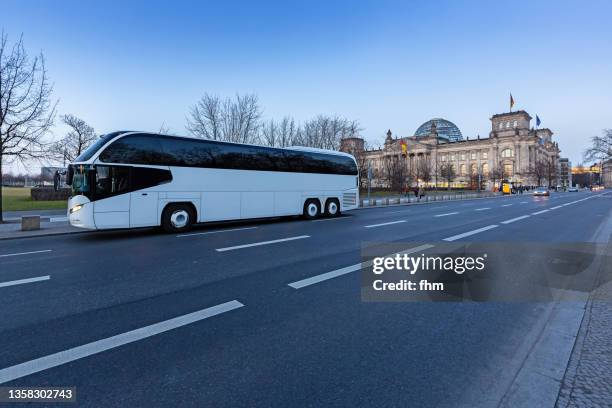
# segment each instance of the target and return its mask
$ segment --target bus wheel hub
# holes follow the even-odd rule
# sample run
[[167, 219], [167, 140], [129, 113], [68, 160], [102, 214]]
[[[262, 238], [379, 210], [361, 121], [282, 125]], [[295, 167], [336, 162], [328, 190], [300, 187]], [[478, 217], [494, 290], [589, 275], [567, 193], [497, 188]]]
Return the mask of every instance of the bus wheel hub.
[[182, 228], [186, 226], [188, 222], [189, 218], [189, 214], [184, 210], [180, 210], [172, 213], [171, 217], [171, 221], [172, 225], [176, 228]]

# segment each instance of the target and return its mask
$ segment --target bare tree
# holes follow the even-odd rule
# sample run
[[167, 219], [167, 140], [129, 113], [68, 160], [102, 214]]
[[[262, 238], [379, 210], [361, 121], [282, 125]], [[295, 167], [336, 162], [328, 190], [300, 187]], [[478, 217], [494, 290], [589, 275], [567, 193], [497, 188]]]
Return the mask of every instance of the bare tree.
[[549, 188], [550, 186], [556, 185], [558, 170], [555, 160], [552, 158], [548, 158], [544, 163], [544, 165], [545, 173]]
[[278, 125], [278, 132], [277, 143], [278, 147], [287, 147], [296, 144], [299, 128], [292, 117], [285, 116]]
[[504, 171], [503, 166], [501, 162], [500, 162], [495, 166], [494, 166], [490, 169], [488, 174], [488, 178], [492, 183], [495, 187], [496, 186], [498, 182], [502, 180], [504, 177]]
[[367, 156], [367, 151], [368, 149], [366, 144], [364, 142], [364, 149], [355, 150], [355, 151], [350, 153], [355, 157], [359, 174], [359, 180], [360, 188], [364, 188], [367, 187], [368, 172], [369, 162]]
[[299, 143], [304, 146], [326, 149], [338, 150], [340, 146], [340, 142], [342, 138], [357, 135], [360, 130], [359, 124], [356, 120], [351, 121], [338, 116], [332, 116], [320, 115], [315, 118], [307, 121], [303, 124], [301, 136]]
[[221, 102], [219, 97], [215, 95], [205, 94], [195, 105], [191, 107], [189, 116], [187, 120], [187, 130], [194, 136], [201, 138], [215, 140], [219, 140], [223, 139], [221, 131]]
[[194, 136], [207, 139], [228, 141], [242, 143], [254, 143], [258, 141], [261, 122], [261, 112], [257, 96], [253, 94], [242, 95], [238, 94], [234, 99], [228, 98], [221, 100], [218, 96], [206, 94], [190, 109], [186, 127], [189, 132]]
[[606, 161], [612, 158], [612, 129], [603, 129], [603, 136], [595, 136], [591, 138], [592, 145], [584, 153], [584, 158], [587, 162], [596, 161]]
[[166, 125], [165, 120], [160, 126], [159, 131], [158, 129], [158, 134], [165, 135], [167, 135], [171, 133], [171, 129]]
[[97, 139], [94, 129], [83, 120], [71, 114], [61, 115], [62, 122], [69, 127], [69, 130], [65, 137], [54, 143], [51, 147], [51, 152], [54, 157], [72, 162], [91, 144]]
[[429, 156], [425, 156], [417, 163], [418, 171], [418, 176], [420, 180], [427, 184], [431, 181], [433, 176], [432, 171], [432, 164], [430, 160], [429, 161]]
[[[2, 165], [4, 161], [25, 160], [43, 157], [47, 151], [44, 141], [44, 136], [52, 125], [55, 116], [56, 104], [51, 102], [52, 87], [49, 83], [42, 53], [33, 59], [29, 59], [24, 46], [22, 36], [12, 47], [7, 45], [8, 37], [3, 31], [0, 37], [0, 181], [2, 177]], [[0, 224], [3, 220], [2, 215], [2, 187], [0, 182]]]
[[261, 126], [261, 134], [260, 139], [262, 143], [268, 146], [273, 147], [278, 147], [280, 143], [279, 140], [279, 128], [275, 121], [272, 119]]
[[532, 171], [534, 176], [537, 181], [538, 186], [542, 185], [542, 181], [546, 178], [546, 165], [545, 161], [539, 160], [535, 162], [535, 164]]
[[456, 172], [455, 168], [453, 164], [448, 162], [444, 162], [446, 163], [442, 163], [439, 167], [440, 177], [441, 178], [445, 181], [446, 181], [448, 190], [450, 190], [451, 183], [453, 182], [456, 177]]
[[412, 174], [408, 166], [407, 160], [401, 155], [399, 151], [397, 151], [392, 154], [385, 155], [383, 159], [383, 176], [390, 191], [394, 191], [403, 192], [412, 179]]

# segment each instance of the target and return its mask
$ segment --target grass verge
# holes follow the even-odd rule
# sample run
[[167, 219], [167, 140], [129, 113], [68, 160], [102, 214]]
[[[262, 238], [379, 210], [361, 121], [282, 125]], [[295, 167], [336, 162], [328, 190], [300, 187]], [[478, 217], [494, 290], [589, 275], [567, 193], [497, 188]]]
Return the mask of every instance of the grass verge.
[[32, 201], [30, 194], [30, 188], [26, 187], [2, 187], [2, 197], [3, 211], [16, 211], [39, 210], [62, 209], [67, 209], [67, 200], [51, 201]]

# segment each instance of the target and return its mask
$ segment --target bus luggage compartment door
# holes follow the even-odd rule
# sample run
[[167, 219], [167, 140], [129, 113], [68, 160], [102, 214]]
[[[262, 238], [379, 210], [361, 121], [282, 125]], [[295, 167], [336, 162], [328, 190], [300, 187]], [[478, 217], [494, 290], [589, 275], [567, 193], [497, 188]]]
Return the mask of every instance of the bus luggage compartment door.
[[160, 219], [158, 219], [158, 192], [131, 192], [130, 209], [130, 227], [134, 227], [155, 226], [160, 225]]

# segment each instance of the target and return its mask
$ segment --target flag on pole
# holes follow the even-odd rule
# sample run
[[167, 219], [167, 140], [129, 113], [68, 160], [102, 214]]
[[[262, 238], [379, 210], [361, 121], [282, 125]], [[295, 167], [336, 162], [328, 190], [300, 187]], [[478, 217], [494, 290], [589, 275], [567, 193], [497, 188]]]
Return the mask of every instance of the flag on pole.
[[541, 121], [538, 115], [536, 113], [536, 127], [539, 127], [541, 123]]
[[511, 112], [513, 107], [515, 103], [515, 102], [511, 93], [510, 94], [510, 110]]

